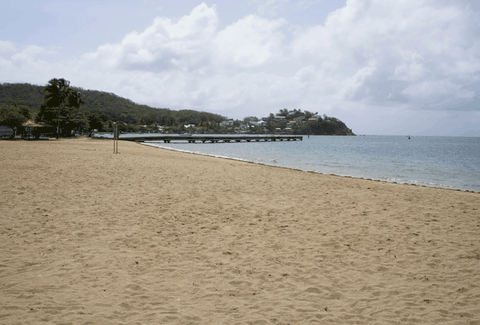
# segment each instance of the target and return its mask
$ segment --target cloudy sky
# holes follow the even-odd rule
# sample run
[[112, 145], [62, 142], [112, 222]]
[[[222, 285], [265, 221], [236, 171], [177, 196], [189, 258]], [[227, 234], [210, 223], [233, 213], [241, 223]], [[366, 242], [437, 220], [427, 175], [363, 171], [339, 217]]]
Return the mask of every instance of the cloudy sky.
[[307, 110], [339, 118], [359, 134], [480, 136], [480, 11], [480, 0], [249, 0], [242, 1], [224, 0], [205, 1], [185, 0], [168, 1], [160, 0], [3, 0], [0, 4], [0, 83], [22, 82], [44, 85], [53, 77], [69, 79], [73, 86], [110, 92], [142, 104], [173, 109], [192, 109], [212, 112], [238, 119], [248, 116], [266, 116], [283, 108]]

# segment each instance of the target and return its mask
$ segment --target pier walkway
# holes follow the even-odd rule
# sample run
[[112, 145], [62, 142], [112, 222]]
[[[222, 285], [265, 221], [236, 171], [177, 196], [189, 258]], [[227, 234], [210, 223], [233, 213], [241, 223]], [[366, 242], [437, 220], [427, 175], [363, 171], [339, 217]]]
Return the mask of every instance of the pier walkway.
[[207, 142], [214, 143], [221, 142], [225, 143], [234, 142], [257, 142], [292, 141], [303, 140], [303, 136], [297, 135], [279, 135], [269, 134], [265, 135], [259, 134], [246, 135], [228, 134], [155, 134], [141, 135], [120, 135], [119, 140], [133, 141], [137, 142], [156, 141], [162, 141], [169, 144], [172, 141], [187, 141], [190, 143], [200, 142], [204, 143]]

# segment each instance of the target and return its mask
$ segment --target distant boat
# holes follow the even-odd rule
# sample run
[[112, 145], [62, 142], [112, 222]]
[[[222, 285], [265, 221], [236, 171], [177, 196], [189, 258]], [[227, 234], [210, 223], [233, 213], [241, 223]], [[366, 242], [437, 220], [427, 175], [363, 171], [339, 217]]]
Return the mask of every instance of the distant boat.
[[409, 135], [408, 138], [409, 139], [411, 139]]

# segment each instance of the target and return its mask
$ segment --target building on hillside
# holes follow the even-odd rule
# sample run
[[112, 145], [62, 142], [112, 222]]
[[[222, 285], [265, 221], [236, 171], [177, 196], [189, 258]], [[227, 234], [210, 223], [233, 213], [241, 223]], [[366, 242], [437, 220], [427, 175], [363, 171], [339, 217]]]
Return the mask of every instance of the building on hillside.
[[253, 126], [263, 126], [267, 123], [266, 122], [262, 120], [263, 121], [250, 122], [250, 125]]
[[231, 120], [224, 121], [223, 120], [220, 124], [221, 127], [229, 127], [233, 126], [234, 121], [232, 120], [234, 119], [229, 119]]

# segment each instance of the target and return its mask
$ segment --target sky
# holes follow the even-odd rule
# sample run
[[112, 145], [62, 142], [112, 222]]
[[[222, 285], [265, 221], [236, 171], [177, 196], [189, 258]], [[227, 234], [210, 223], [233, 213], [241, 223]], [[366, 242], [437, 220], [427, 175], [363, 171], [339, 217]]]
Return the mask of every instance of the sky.
[[3, 0], [0, 4], [0, 83], [26, 83], [45, 85], [51, 78], [66, 78], [72, 86], [114, 93], [138, 103], [163, 108], [206, 111], [237, 119], [249, 116], [263, 117], [284, 108], [306, 110], [335, 117], [341, 120], [357, 134], [390, 135], [480, 136], [480, 11], [480, 0], [249, 0], [242, 1], [145, 0]]

